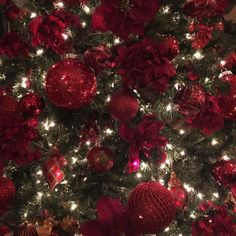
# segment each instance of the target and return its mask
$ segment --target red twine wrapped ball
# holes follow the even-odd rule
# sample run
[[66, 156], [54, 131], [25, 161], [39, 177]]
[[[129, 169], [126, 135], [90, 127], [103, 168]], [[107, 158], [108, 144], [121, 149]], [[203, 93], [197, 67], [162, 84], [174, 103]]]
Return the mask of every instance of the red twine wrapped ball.
[[38, 234], [35, 227], [31, 224], [24, 224], [20, 226], [14, 234], [13, 236], [38, 236]]
[[17, 110], [18, 102], [14, 97], [6, 95], [2, 96], [0, 96], [0, 114], [12, 113], [16, 111]]
[[82, 107], [90, 103], [96, 94], [96, 79], [92, 72], [86, 65], [75, 59], [66, 59], [53, 65], [47, 74], [46, 81], [46, 91], [49, 98], [52, 103], [57, 106], [69, 109], [77, 109]]
[[223, 82], [226, 82], [229, 86], [230, 87], [228, 92], [226, 94], [222, 94], [219, 98], [219, 104], [223, 111], [224, 115], [225, 118], [231, 120], [236, 120], [236, 98], [235, 100], [236, 94], [236, 75], [234, 75], [229, 71], [225, 71], [227, 72], [224, 72], [219, 76]]
[[176, 95], [174, 99], [174, 102], [176, 106], [178, 111], [183, 115], [187, 117], [193, 117], [197, 115], [202, 111], [205, 106], [206, 98], [205, 94], [200, 85], [189, 85], [180, 90]]
[[170, 191], [169, 191], [163, 186], [159, 183], [155, 182], [146, 182], [140, 184], [132, 191], [128, 201], [127, 209], [128, 217], [132, 224], [139, 230], [143, 233], [152, 234], [157, 234], [163, 231], [173, 220], [175, 216], [176, 209], [174, 200]]
[[88, 152], [87, 157], [88, 162], [89, 166], [90, 169], [97, 172], [105, 172], [110, 170], [113, 166], [114, 162], [113, 157], [113, 153], [111, 149], [107, 147], [94, 147]]
[[[15, 186], [14, 186], [13, 182], [9, 179], [5, 177], [0, 177], [0, 204], [1, 208], [6, 206], [10, 205], [14, 199], [16, 192]], [[7, 206], [6, 208], [7, 211]]]
[[136, 97], [132, 91], [127, 89], [123, 89], [119, 90], [113, 94], [110, 101], [108, 105], [108, 110], [112, 117], [117, 120], [121, 122], [127, 121], [133, 119], [136, 115], [138, 111], [139, 107], [137, 98]]

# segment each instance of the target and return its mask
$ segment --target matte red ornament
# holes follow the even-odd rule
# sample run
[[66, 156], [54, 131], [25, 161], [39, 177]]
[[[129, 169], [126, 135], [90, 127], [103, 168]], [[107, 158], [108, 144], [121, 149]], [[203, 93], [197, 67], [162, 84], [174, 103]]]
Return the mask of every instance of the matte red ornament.
[[217, 162], [213, 165], [212, 172], [212, 173], [215, 179], [221, 184], [226, 187], [230, 187], [235, 184], [236, 184], [236, 160], [232, 160], [226, 161], [227, 160], [222, 160]]
[[131, 193], [128, 202], [127, 209], [128, 217], [132, 224], [139, 230], [143, 233], [150, 234], [157, 234], [163, 231], [167, 226], [171, 224], [175, 216], [176, 209], [174, 200], [170, 191], [169, 191], [163, 186], [157, 182], [145, 182], [138, 185]]
[[15, 112], [17, 110], [18, 102], [13, 96], [5, 95], [4, 96], [0, 96], [0, 114], [4, 114], [11, 113]]
[[89, 166], [90, 169], [97, 172], [105, 172], [110, 170], [113, 166], [114, 162], [113, 157], [113, 153], [111, 149], [107, 147], [94, 147], [88, 152], [87, 157], [88, 162]]
[[96, 94], [96, 78], [92, 72], [87, 66], [76, 59], [66, 59], [53, 65], [47, 74], [46, 81], [46, 92], [50, 100], [54, 105], [65, 108], [70, 109], [77, 109], [82, 107], [90, 103]]
[[205, 106], [206, 98], [205, 94], [200, 85], [189, 85], [178, 91], [174, 99], [174, 102], [178, 111], [183, 115], [187, 117], [194, 117], [200, 113], [204, 108]]
[[5, 177], [0, 177], [0, 206], [8, 205], [11, 204], [14, 199], [16, 191], [14, 184], [11, 180]]
[[23, 114], [31, 116], [39, 116], [42, 111], [44, 104], [43, 100], [37, 94], [33, 93], [29, 93], [29, 94], [24, 95], [21, 99], [19, 103], [19, 109]]
[[226, 94], [222, 94], [219, 98], [219, 105], [223, 111], [224, 115], [225, 118], [231, 120], [236, 120], [236, 98], [235, 100], [236, 94], [236, 75], [233, 75], [230, 71], [226, 71], [222, 73], [221, 73], [219, 77], [220, 77], [222, 81], [229, 85], [229, 90]]
[[26, 224], [28, 223], [21, 225], [13, 235], [14, 236], [39, 236], [36, 230], [36, 228], [31, 224]]
[[138, 101], [136, 97], [132, 91], [128, 89], [120, 89], [113, 94], [110, 101], [108, 105], [108, 110], [112, 117], [117, 120], [121, 122], [127, 121], [133, 119], [136, 115], [138, 111], [139, 107]]
[[65, 176], [63, 171], [62, 168], [63, 167], [57, 157], [54, 157], [44, 162], [43, 167], [43, 174], [49, 185], [52, 191], [59, 183], [60, 183], [64, 180]]

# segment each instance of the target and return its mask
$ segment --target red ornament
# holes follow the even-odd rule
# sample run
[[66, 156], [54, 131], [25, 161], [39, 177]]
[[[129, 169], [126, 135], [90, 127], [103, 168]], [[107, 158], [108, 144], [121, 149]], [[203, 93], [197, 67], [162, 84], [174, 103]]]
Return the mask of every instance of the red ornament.
[[174, 99], [174, 102], [176, 106], [178, 111], [183, 115], [187, 117], [193, 117], [197, 115], [203, 110], [205, 106], [206, 98], [205, 94], [200, 85], [189, 85], [178, 91]]
[[177, 177], [176, 173], [172, 171], [171, 176], [168, 184], [169, 188], [169, 189], [172, 193], [175, 200], [175, 205], [178, 210], [181, 210], [185, 208], [186, 204], [187, 192], [183, 186], [181, 182]]
[[213, 166], [212, 173], [215, 179], [221, 184], [226, 187], [229, 187], [235, 184], [236, 184], [236, 162], [235, 160], [225, 161], [227, 160], [223, 160], [216, 162]]
[[108, 105], [108, 108], [109, 112], [113, 118], [121, 122], [124, 122], [133, 119], [136, 115], [138, 111], [139, 107], [138, 101], [136, 97], [132, 91], [127, 89], [120, 89], [112, 95], [111, 99]]
[[0, 96], [0, 114], [14, 113], [17, 110], [18, 102], [14, 97], [6, 95], [2, 96]]
[[13, 235], [14, 236], [38, 236], [38, 234], [35, 227], [31, 224], [26, 224], [28, 223], [21, 225]]
[[49, 98], [54, 105], [65, 108], [70, 109], [77, 109], [82, 107], [90, 103], [96, 94], [96, 79], [92, 72], [86, 65], [75, 59], [66, 59], [53, 65], [49, 71], [46, 78], [46, 91]]
[[6, 236], [10, 234], [10, 229], [6, 226], [0, 226], [0, 235], [2, 236]]
[[157, 234], [163, 231], [173, 220], [175, 216], [175, 210], [176, 212], [175, 204], [174, 200], [170, 191], [168, 191], [165, 187], [160, 184], [156, 182], [146, 182], [138, 185], [131, 193], [128, 201], [127, 210], [128, 215], [129, 219], [134, 226], [143, 233], [150, 233]]
[[3, 177], [1, 177], [0, 180], [0, 204], [1, 208], [4, 208], [4, 210], [2, 209], [0, 209], [0, 212], [3, 213], [8, 210], [8, 206], [11, 204], [14, 199], [16, 191], [15, 187], [13, 183], [10, 179]]
[[64, 173], [62, 169], [63, 165], [60, 162], [57, 157], [54, 157], [44, 162], [43, 167], [43, 174], [47, 181], [52, 191], [59, 183], [61, 183], [65, 177]]
[[43, 105], [43, 101], [37, 94], [33, 93], [30, 93], [23, 96], [19, 103], [19, 109], [23, 114], [31, 116], [37, 116], [41, 113], [44, 103]]
[[163, 51], [163, 55], [167, 57], [168, 59], [172, 60], [178, 55], [180, 50], [179, 48], [179, 44], [178, 40], [174, 37], [172, 36], [168, 36], [170, 37], [167, 37], [165, 41], [163, 42], [165, 43], [160, 43], [160, 47]]
[[89, 166], [90, 169], [97, 172], [105, 172], [110, 170], [113, 166], [114, 162], [113, 157], [113, 153], [111, 149], [107, 147], [94, 147], [88, 152], [87, 157], [88, 162]]
[[236, 75], [233, 75], [230, 71], [226, 71], [226, 72], [221, 73], [219, 77], [220, 77], [222, 81], [229, 85], [229, 92], [225, 93], [227, 94], [222, 94], [219, 98], [219, 105], [223, 111], [224, 115], [225, 118], [231, 120], [236, 120], [236, 99], [235, 101], [236, 93]]

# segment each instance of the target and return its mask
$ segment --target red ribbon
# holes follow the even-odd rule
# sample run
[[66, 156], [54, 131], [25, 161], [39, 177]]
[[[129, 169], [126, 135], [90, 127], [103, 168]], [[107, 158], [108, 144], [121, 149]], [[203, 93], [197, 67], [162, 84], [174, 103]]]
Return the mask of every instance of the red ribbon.
[[121, 138], [130, 144], [129, 151], [128, 173], [132, 173], [139, 170], [140, 162], [140, 152], [142, 152], [146, 158], [150, 158], [151, 154], [151, 152], [154, 148], [158, 148], [163, 147], [167, 144], [167, 139], [159, 134], [160, 130], [164, 127], [160, 121], [153, 121], [153, 115], [148, 115], [143, 118], [143, 119], [135, 128], [131, 128], [130, 126], [125, 123], [120, 124], [119, 133]]

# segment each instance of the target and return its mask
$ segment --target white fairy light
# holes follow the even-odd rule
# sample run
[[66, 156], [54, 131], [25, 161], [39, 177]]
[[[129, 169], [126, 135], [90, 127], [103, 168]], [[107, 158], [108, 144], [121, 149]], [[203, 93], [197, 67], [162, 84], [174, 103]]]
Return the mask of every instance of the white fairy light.
[[58, 2], [57, 2], [53, 5], [57, 8], [64, 8], [64, 3], [60, 1]]
[[42, 176], [43, 174], [42, 170], [40, 170], [35, 174]]
[[213, 196], [216, 198], [219, 198], [219, 193], [215, 192], [214, 194], [213, 192]]
[[187, 192], [194, 192], [194, 188], [189, 185], [189, 184], [184, 183], [183, 185]]
[[114, 40], [114, 44], [119, 44], [120, 43], [120, 39], [119, 38], [115, 38]]
[[37, 15], [35, 12], [31, 12], [30, 18], [34, 18], [38, 16]]
[[84, 183], [87, 179], [87, 177], [86, 177], [83, 179]]
[[114, 131], [109, 128], [108, 127], [105, 131], [106, 134], [111, 135]]
[[62, 38], [63, 36], [64, 40], [67, 40], [69, 36], [67, 35], [69, 34], [63, 33], [62, 34]]
[[64, 185], [68, 183], [68, 182], [69, 181], [65, 180], [61, 182], [61, 184], [65, 184]]
[[200, 200], [204, 199], [203, 198], [203, 194], [202, 193], [198, 193], [197, 195]]
[[221, 66], [225, 66], [226, 65], [226, 61], [224, 60], [223, 60], [220, 62]]
[[166, 167], [166, 163], [164, 163], [160, 165], [160, 169], [165, 169]]
[[171, 229], [168, 227], [163, 231], [167, 232]]
[[106, 102], [109, 102], [111, 100], [111, 96], [108, 96], [106, 100]]
[[43, 54], [44, 52], [44, 50], [42, 49], [38, 49], [36, 52], [37, 55], [39, 56]]
[[205, 56], [203, 54], [200, 50], [197, 50], [193, 55], [194, 58], [198, 60], [202, 60]]
[[25, 212], [24, 214], [24, 218], [27, 218], [28, 214], [28, 212]]
[[163, 179], [160, 179], [159, 181], [161, 185], [164, 185], [165, 183]]
[[171, 150], [173, 150], [173, 146], [171, 144], [167, 144], [166, 147]]
[[226, 154], [222, 156], [222, 159], [228, 161], [226, 160], [230, 160], [229, 156], [227, 156]]
[[172, 105], [170, 104], [168, 104], [166, 108], [167, 111], [171, 111], [172, 109]]
[[142, 178], [142, 174], [138, 172], [136, 175], [136, 176], [138, 179]]
[[89, 146], [91, 145], [91, 142], [90, 141], [86, 141], [86, 145]]
[[41, 182], [42, 181], [38, 180], [37, 179], [36, 184], [40, 184]]
[[73, 202], [72, 203], [70, 208], [72, 212], [73, 211], [79, 206]]
[[42, 192], [38, 192], [37, 195], [37, 197], [40, 201], [43, 195], [43, 193]]
[[206, 77], [204, 82], [207, 83], [210, 81], [210, 78]]
[[72, 164], [75, 164], [76, 163], [78, 159], [76, 157], [72, 157]]
[[22, 77], [21, 80], [21, 87], [25, 88], [29, 87], [28, 86], [29, 79], [26, 77]]
[[87, 23], [83, 21], [82, 23], [81, 23], [83, 28], [85, 28], [87, 25]]
[[85, 13], [89, 14], [91, 11], [91, 10], [87, 5], [83, 5], [82, 8]]
[[55, 122], [51, 121], [48, 119], [46, 121], [42, 123], [43, 126], [46, 131], [49, 131], [50, 128], [55, 127]]
[[190, 215], [190, 218], [195, 219], [196, 219], [195, 211], [194, 213], [193, 211]]
[[185, 134], [185, 130], [182, 129], [178, 132], [182, 135]]
[[213, 137], [211, 144], [213, 145], [211, 146], [216, 146], [218, 143], [219, 145], [218, 141], [214, 138]]
[[184, 150], [183, 149], [180, 153], [181, 156], [184, 156], [186, 154]]
[[192, 40], [190, 39], [192, 39], [192, 35], [188, 33], [185, 34], [186, 39]]
[[168, 14], [170, 11], [170, 7], [168, 6], [166, 6], [164, 7], [162, 12], [164, 13], [162, 14]]
[[176, 90], [179, 90], [181, 88], [181, 84], [179, 83], [175, 83], [174, 87], [175, 87]]

